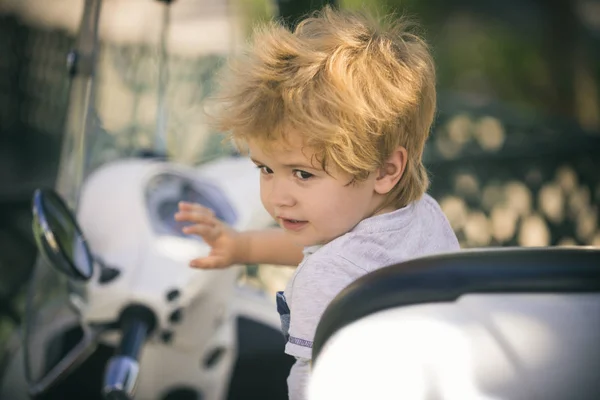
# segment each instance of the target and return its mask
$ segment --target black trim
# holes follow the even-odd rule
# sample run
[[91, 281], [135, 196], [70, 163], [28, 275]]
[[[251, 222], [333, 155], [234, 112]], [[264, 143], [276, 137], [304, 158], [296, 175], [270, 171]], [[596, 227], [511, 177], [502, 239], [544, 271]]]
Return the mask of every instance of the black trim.
[[[70, 278], [81, 281], [88, 281], [93, 275], [94, 262], [87, 242], [78, 223], [76, 218], [69, 207], [60, 195], [51, 189], [36, 189], [33, 196], [32, 205], [32, 213], [33, 215], [32, 226], [33, 235], [39, 251], [49, 264], [66, 274]], [[67, 219], [72, 229], [70, 239], [74, 240], [79, 238], [78, 242], [82, 247], [89, 272], [81, 270], [74, 262], [72, 257], [63, 246], [60, 240], [56, 236], [49, 222], [48, 217], [57, 212], [61, 212], [60, 217]], [[48, 208], [51, 203], [54, 208], [50, 213]]]
[[586, 248], [502, 248], [464, 251], [421, 258], [380, 269], [364, 276], [345, 288], [327, 307], [317, 327], [313, 347], [312, 358], [315, 362], [324, 344], [332, 334], [346, 325], [372, 313], [395, 307], [426, 303], [454, 301], [462, 295], [473, 293], [575, 293], [600, 292], [600, 249]]
[[285, 353], [285, 340], [279, 329], [255, 319], [242, 316], [237, 318], [237, 356], [230, 380], [226, 400], [245, 400], [249, 399], [272, 400], [288, 400], [288, 389], [286, 381], [295, 358]]

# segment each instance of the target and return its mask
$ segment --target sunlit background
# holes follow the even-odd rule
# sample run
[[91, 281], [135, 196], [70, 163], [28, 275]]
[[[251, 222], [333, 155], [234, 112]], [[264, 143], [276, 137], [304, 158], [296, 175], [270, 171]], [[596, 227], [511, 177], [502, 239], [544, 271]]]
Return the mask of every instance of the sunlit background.
[[[600, 246], [599, 214], [600, 180], [600, 1], [568, 0], [443, 1], [439, 0], [370, 1], [344, 0], [340, 6], [409, 14], [420, 21], [435, 56], [438, 74], [439, 111], [424, 158], [432, 179], [431, 193], [440, 203], [464, 248], [494, 246]], [[55, 185], [70, 89], [65, 57], [74, 44], [83, 7], [83, 0], [0, 0], [0, 363], [5, 341], [22, 319], [24, 292], [37, 253], [30, 231], [30, 198], [35, 187]], [[279, 14], [278, 3], [264, 0], [176, 0], [172, 6], [169, 35], [169, 84], [166, 97], [169, 111], [167, 152], [172, 159], [194, 166], [228, 152], [219, 135], [206, 129], [202, 108], [213, 87], [213, 77], [226, 60], [227, 54], [242, 45], [253, 24]], [[101, 22], [97, 96], [97, 134], [90, 146], [90, 169], [110, 160], [126, 157], [152, 145], [157, 119], [158, 68], [162, 4], [153, 0], [105, 0]], [[251, 265], [240, 282], [260, 286], [272, 292], [282, 288], [293, 269]], [[301, 1], [279, 1], [291, 15], [307, 8]]]

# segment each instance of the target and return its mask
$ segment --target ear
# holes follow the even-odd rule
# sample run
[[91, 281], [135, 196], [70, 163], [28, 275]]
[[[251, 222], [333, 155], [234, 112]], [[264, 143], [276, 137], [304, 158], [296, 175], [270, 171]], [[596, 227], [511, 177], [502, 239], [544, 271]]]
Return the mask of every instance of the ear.
[[401, 178], [406, 168], [408, 159], [407, 154], [407, 150], [401, 146], [395, 149], [388, 158], [383, 165], [377, 172], [377, 176], [374, 188], [377, 193], [382, 195], [386, 194], [392, 190]]

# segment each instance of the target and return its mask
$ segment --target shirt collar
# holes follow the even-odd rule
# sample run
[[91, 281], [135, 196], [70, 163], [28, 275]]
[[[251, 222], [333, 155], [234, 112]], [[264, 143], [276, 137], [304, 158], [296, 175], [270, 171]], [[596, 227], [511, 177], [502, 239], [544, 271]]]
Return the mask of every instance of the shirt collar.
[[[409, 221], [413, 220], [408, 216], [414, 212], [414, 201], [408, 205], [400, 209], [394, 211], [373, 216], [360, 221], [350, 232], [355, 233], [365, 233], [382, 232], [392, 230], [396, 230], [400, 227], [398, 225], [403, 220]], [[307, 257], [313, 254], [325, 245], [313, 245], [302, 248], [304, 257]]]
[[324, 245], [314, 245], [310, 246], [307, 246], [303, 248], [303, 253], [304, 257], [308, 257], [309, 255], [313, 254], [323, 246]]
[[382, 232], [392, 230], [397, 230], [402, 221], [406, 221], [407, 223], [413, 219], [409, 217], [414, 211], [415, 202], [411, 202], [410, 204], [400, 209], [366, 218], [358, 223], [350, 232], [355, 233], [365, 233]]

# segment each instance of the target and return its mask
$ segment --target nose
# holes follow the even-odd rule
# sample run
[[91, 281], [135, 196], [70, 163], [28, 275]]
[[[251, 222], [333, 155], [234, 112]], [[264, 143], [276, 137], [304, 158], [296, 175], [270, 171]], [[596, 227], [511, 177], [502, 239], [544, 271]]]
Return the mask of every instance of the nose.
[[272, 206], [276, 208], [285, 207], [290, 207], [295, 205], [296, 201], [292, 191], [291, 182], [288, 182], [284, 177], [274, 177], [271, 181], [266, 184], [266, 187], [264, 187], [263, 200], [265, 200]]

